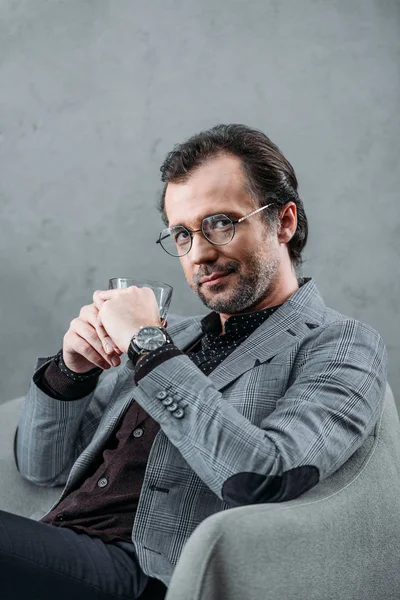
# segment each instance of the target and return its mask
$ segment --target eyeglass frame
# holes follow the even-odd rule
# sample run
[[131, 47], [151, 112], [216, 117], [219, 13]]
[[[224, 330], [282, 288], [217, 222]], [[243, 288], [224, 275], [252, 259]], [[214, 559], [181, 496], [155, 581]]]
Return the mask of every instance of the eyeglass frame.
[[[165, 249], [161, 242], [161, 236], [164, 230], [160, 232], [159, 237], [156, 241], [162, 248], [165, 252], [171, 256], [178, 258], [185, 256], [189, 253], [192, 248], [193, 242], [193, 233], [201, 232], [203, 236], [207, 241], [213, 245], [220, 246], [226, 245], [230, 243], [233, 239], [236, 232], [235, 225], [256, 214], [276, 203], [273, 202], [259, 208], [240, 218], [235, 220], [233, 220], [227, 215], [223, 213], [216, 213], [203, 218], [200, 229], [196, 230], [191, 230], [186, 227], [182, 225], [177, 225], [173, 227], [181, 227], [189, 233], [190, 237], [190, 245], [188, 250], [184, 254], [178, 255], [172, 254]], [[206, 219], [219, 215], [223, 216], [230, 220], [233, 227], [233, 233], [231, 239], [227, 242], [221, 243], [217, 243], [210, 240], [205, 234], [203, 230], [203, 224]], [[171, 227], [166, 229], [172, 229]]]

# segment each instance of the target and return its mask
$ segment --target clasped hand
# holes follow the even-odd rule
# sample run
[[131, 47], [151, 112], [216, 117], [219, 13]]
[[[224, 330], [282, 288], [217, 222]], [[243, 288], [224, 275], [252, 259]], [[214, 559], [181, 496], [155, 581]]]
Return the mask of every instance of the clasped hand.
[[139, 288], [132, 286], [127, 288], [102, 291], [96, 291], [93, 296], [93, 304], [85, 306], [81, 309], [79, 317], [71, 321], [70, 327], [64, 337], [63, 348], [63, 356], [66, 366], [75, 372], [82, 373], [89, 371], [95, 366], [105, 369], [121, 364], [120, 355], [127, 352], [131, 338], [136, 334], [141, 326], [149, 325], [160, 326], [161, 322], [158, 305], [153, 291], [149, 288]]

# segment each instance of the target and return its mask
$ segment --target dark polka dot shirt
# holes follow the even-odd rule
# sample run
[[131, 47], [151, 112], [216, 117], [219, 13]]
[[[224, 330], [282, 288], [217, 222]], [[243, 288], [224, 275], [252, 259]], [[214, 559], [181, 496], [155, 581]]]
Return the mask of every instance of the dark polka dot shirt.
[[[219, 314], [215, 312], [210, 313], [203, 318], [201, 324], [204, 334], [193, 348], [185, 353], [204, 374], [208, 375], [254, 331], [272, 314], [282, 305], [279, 305], [258, 311], [241, 315], [234, 315], [225, 320], [225, 332], [221, 334], [221, 323]], [[172, 338], [167, 335], [170, 343], [150, 353], [139, 361], [136, 366], [135, 380], [136, 384], [154, 368], [168, 359], [184, 353], [174, 345]]]
[[207, 315], [201, 322], [204, 333], [198, 344], [188, 355], [192, 360], [206, 375], [210, 374], [213, 370], [272, 314], [279, 308], [280, 305], [258, 311], [241, 315], [235, 315], [228, 318], [225, 322], [225, 331], [221, 335], [221, 323], [219, 314], [214, 312]]

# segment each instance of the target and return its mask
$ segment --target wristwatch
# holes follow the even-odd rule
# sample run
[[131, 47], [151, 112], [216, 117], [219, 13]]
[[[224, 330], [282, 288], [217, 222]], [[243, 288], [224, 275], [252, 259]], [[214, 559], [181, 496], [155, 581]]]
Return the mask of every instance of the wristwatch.
[[164, 328], [153, 326], [142, 326], [137, 333], [132, 337], [128, 350], [128, 357], [134, 365], [139, 355], [158, 349], [169, 342]]

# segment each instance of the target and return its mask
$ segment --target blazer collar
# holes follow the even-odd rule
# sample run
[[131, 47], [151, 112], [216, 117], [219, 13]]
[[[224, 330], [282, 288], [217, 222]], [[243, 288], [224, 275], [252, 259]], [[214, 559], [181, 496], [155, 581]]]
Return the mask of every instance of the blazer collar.
[[[322, 321], [325, 305], [316, 285], [313, 280], [309, 279], [278, 309], [263, 323], [236, 349], [210, 373], [209, 377], [213, 382], [217, 389], [221, 390], [231, 382], [256, 365], [270, 360], [277, 354], [297, 343], [307, 335], [311, 329], [319, 327]], [[185, 320], [170, 327], [169, 332], [175, 343], [182, 351], [188, 351], [203, 334], [201, 326], [201, 316]]]

